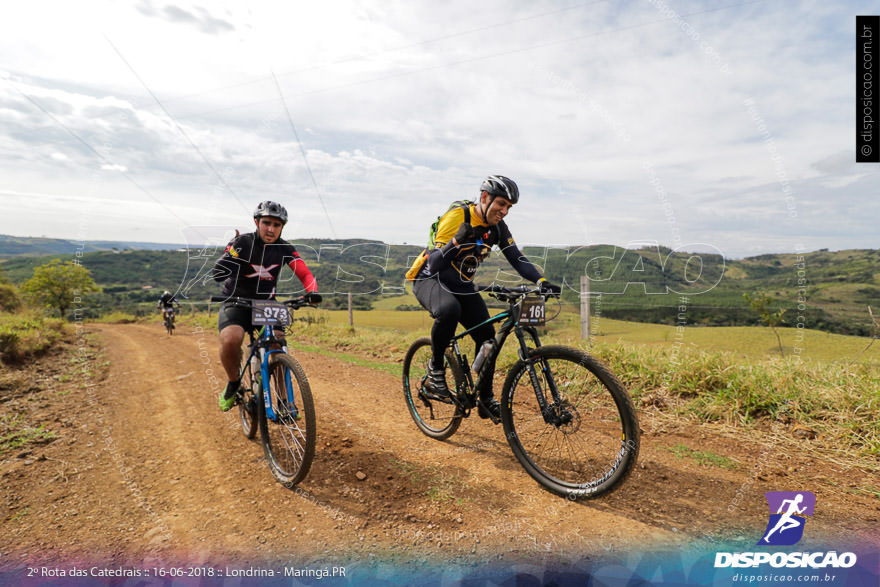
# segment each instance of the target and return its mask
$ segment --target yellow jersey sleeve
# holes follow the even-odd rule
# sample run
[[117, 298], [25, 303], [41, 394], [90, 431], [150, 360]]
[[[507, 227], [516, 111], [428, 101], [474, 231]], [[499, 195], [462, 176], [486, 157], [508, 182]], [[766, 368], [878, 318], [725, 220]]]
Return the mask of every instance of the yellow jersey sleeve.
[[461, 207], [455, 207], [444, 215], [439, 222], [434, 241], [435, 248], [442, 247], [452, 239], [465, 219], [464, 209]]

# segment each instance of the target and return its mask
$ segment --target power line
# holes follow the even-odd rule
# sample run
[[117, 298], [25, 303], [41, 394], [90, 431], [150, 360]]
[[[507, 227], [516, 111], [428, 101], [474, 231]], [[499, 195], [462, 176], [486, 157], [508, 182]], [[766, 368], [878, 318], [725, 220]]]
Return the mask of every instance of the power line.
[[288, 121], [299, 146], [306, 168], [316, 192], [330, 227], [332, 238], [336, 238], [335, 230], [331, 219], [323, 199], [322, 195], [310, 166], [305, 149], [298, 135], [285, 99], [281, 88], [273, 70], [271, 74], [286, 114]]
[[220, 183], [236, 200], [246, 211], [248, 208], [241, 200], [232, 188], [226, 182], [222, 176], [192, 140], [182, 127], [148, 86], [111, 40], [105, 34], [104, 37], [119, 57], [125, 64], [147, 92], [159, 106], [205, 163], [217, 177]]

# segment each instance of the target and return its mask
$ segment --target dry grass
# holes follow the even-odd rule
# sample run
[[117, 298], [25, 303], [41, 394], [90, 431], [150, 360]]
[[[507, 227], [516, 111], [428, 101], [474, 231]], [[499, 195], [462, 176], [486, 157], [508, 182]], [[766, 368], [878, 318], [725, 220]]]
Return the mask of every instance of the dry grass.
[[12, 364], [17, 364], [42, 354], [69, 333], [69, 326], [60, 319], [45, 317], [40, 311], [27, 311], [14, 314], [0, 313], [0, 359], [3, 363]]

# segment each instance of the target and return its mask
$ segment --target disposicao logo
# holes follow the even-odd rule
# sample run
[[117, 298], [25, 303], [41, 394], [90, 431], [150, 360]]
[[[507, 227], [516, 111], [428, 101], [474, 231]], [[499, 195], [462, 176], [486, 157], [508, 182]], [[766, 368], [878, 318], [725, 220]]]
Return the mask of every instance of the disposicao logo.
[[812, 492], [806, 491], [799, 492], [779, 491], [764, 493], [770, 509], [769, 521], [763, 536], [756, 544], [761, 545], [787, 546], [796, 544], [802, 538], [806, 521], [805, 516], [812, 516], [815, 507], [816, 497]]
[[[806, 491], [796, 492], [783, 491], [765, 493], [770, 511], [767, 527], [756, 546], [789, 546], [798, 543], [803, 535], [807, 515], [812, 517], [817, 499], [812, 492]], [[851, 552], [838, 553], [834, 551], [827, 552], [716, 552], [714, 568], [732, 567], [737, 568], [755, 568], [768, 563], [773, 568], [850, 568], [856, 564], [857, 556]]]

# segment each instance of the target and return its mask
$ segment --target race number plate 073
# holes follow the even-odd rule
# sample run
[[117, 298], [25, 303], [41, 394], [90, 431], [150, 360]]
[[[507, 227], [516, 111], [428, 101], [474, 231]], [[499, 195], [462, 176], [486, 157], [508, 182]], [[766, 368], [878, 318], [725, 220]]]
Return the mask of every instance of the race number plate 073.
[[521, 310], [520, 323], [525, 325], [544, 326], [546, 321], [545, 301], [541, 298], [527, 298], [523, 301]]
[[287, 326], [289, 323], [289, 316], [288, 309], [284, 304], [271, 300], [254, 300], [252, 303], [252, 322], [255, 326], [262, 325], [278, 325]]

